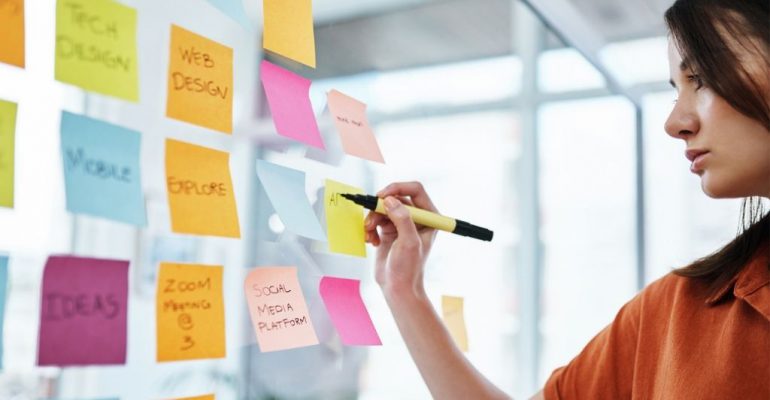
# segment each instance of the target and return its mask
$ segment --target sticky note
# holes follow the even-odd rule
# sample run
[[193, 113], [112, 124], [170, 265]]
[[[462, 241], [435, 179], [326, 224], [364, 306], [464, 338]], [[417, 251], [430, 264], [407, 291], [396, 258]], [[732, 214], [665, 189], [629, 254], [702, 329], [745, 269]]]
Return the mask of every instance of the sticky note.
[[166, 173], [168, 198], [173, 232], [240, 238], [239, 223], [229, 165], [229, 153], [170, 139], [166, 139]]
[[260, 75], [276, 129], [279, 134], [292, 139], [321, 149], [325, 149], [309, 97], [311, 81], [267, 61], [262, 61]]
[[368, 160], [385, 163], [375, 136], [368, 121], [366, 113], [366, 104], [335, 90], [331, 90], [327, 95], [327, 103], [331, 116], [340, 135], [342, 145], [345, 153]]
[[145, 203], [141, 183], [140, 160], [140, 133], [122, 127], [86, 117], [63, 112], [61, 122], [61, 146], [65, 184], [67, 210], [74, 213], [80, 213], [109, 219], [138, 226], [146, 226]]
[[316, 67], [316, 59], [312, 7], [312, 0], [263, 0], [264, 26], [263, 45], [265, 49], [314, 68]]
[[253, 25], [247, 16], [243, 6], [242, 0], [208, 0], [210, 4], [211, 4], [249, 31], [253, 29]]
[[1, 62], [24, 68], [25, 64], [25, 51], [24, 0], [4, 0], [0, 2], [0, 39], [0, 62]]
[[[0, 256], [0, 339], [4, 336], [4, 318], [6, 298], [9, 284], [8, 265], [8, 256]], [[3, 341], [0, 340], [0, 370], [3, 368]]]
[[381, 341], [372, 322], [368, 312], [360, 294], [360, 281], [358, 280], [330, 277], [326, 276], [320, 282], [319, 291], [330, 317], [340, 336], [343, 343], [347, 345], [381, 345]]
[[58, 0], [56, 11], [56, 34], [55, 77], [59, 81], [75, 85], [87, 90], [136, 102], [139, 100], [138, 67], [136, 33], [137, 15], [136, 10], [111, 0]]
[[126, 353], [128, 276], [128, 261], [62, 256], [50, 256], [44, 269], [42, 288], [41, 317], [38, 348], [38, 366], [51, 366], [125, 364]]
[[305, 173], [300, 171], [278, 165], [258, 159], [257, 166], [257, 174], [273, 206], [278, 213], [282, 222], [287, 229], [297, 234], [314, 240], [325, 241], [326, 237], [320, 224], [307, 197], [305, 189]]
[[222, 281], [223, 268], [219, 266], [165, 263], [160, 263], [156, 300], [157, 361], [168, 361], [215, 358], [225, 358], [225, 326]]
[[245, 281], [244, 288], [252, 322], [261, 352], [268, 352], [315, 345], [319, 343], [307, 308], [302, 290], [297, 278], [297, 267], [257, 267], [250, 272]]
[[464, 319], [464, 300], [462, 297], [446, 296], [442, 296], [442, 314], [445, 325], [458, 346], [462, 351], [467, 352], [468, 350], [468, 344], [466, 327]]
[[198, 125], [225, 133], [232, 134], [233, 70], [233, 50], [228, 47], [175, 25], [171, 25], [170, 57], [168, 75], [166, 116], [172, 118]]
[[364, 235], [364, 219], [362, 207], [340, 196], [340, 193], [363, 194], [363, 190], [346, 184], [327, 179], [325, 184], [324, 203], [327, 226], [327, 233], [330, 251], [338, 253], [362, 257], [366, 257], [366, 251]]
[[0, 207], [14, 207], [15, 167], [15, 134], [17, 110], [17, 104], [15, 103], [0, 100]]
[[174, 400], [215, 400], [215, 395], [213, 394], [208, 394], [210, 395], [205, 395], [192, 397], [180, 398]]

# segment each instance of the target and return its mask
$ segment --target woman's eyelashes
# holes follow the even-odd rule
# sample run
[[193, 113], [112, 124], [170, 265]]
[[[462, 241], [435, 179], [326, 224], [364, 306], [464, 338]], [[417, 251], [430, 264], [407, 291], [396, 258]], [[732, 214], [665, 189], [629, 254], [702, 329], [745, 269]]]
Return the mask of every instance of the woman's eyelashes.
[[703, 81], [700, 76], [701, 75], [696, 74], [692, 74], [687, 76], [689, 82], [693, 82], [697, 85], [696, 86], [695, 90], [701, 89], [704, 85]]

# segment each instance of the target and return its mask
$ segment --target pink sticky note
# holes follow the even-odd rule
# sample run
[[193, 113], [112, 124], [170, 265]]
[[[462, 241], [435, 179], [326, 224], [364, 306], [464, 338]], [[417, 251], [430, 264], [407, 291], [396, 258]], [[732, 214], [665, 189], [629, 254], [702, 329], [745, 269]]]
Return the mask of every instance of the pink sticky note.
[[330, 317], [345, 345], [381, 345], [381, 341], [378, 335], [360, 295], [360, 280], [329, 277], [323, 277], [320, 283], [320, 293]]
[[321, 149], [325, 149], [309, 97], [309, 92], [311, 81], [267, 61], [262, 61], [260, 74], [276, 129], [279, 134]]
[[338, 91], [332, 90], [327, 95], [327, 103], [334, 123], [339, 133], [344, 151], [348, 154], [368, 160], [385, 163], [375, 136], [369, 124], [366, 113], [366, 104], [361, 102]]
[[314, 345], [319, 343], [307, 308], [302, 290], [297, 278], [297, 267], [258, 267], [251, 271], [246, 278], [244, 287], [252, 322], [261, 352], [267, 352]]
[[47, 366], [125, 364], [126, 356], [128, 274], [129, 261], [110, 260], [61, 256], [50, 256], [45, 266], [42, 288], [41, 318], [38, 348], [38, 365]]

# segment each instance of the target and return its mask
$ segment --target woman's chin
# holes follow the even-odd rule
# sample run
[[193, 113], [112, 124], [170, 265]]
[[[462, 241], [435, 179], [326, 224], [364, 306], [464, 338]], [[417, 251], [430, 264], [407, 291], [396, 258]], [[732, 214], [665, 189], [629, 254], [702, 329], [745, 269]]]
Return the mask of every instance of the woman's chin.
[[738, 198], [750, 196], [751, 194], [743, 193], [736, 184], [729, 179], [719, 176], [713, 173], [713, 171], [704, 170], [700, 173], [701, 187], [704, 193], [708, 196], [715, 199], [732, 198]]

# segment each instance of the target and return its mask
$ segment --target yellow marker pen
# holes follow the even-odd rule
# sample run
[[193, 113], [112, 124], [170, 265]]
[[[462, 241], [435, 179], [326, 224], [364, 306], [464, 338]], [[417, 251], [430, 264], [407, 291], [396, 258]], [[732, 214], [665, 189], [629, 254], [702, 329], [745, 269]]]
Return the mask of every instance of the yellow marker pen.
[[[491, 241], [493, 237], [493, 231], [459, 220], [445, 216], [421, 209], [405, 205], [410, 214], [412, 220], [417, 224], [460, 235], [471, 237], [482, 240]], [[341, 194], [341, 196], [362, 206], [368, 209], [384, 215], [387, 215], [383, 200], [375, 196], [355, 194]]]

